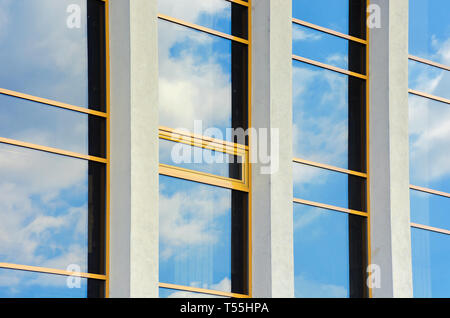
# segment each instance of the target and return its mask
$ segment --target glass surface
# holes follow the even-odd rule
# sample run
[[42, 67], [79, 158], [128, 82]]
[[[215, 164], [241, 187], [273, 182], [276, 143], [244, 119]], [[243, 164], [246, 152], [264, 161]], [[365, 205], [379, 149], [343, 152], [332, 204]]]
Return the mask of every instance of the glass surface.
[[365, 220], [361, 217], [294, 203], [294, 263], [295, 285], [295, 297], [300, 298], [362, 297], [364, 293], [365, 251], [364, 226]]
[[99, 298], [104, 297], [104, 281], [91, 279], [56, 275], [6, 269], [0, 269], [0, 298]]
[[324, 27], [346, 34], [361, 38], [365, 38], [365, 28], [366, 6], [364, 0], [317, 0], [313, 1], [309, 0], [292, 0], [293, 19], [295, 18]]
[[448, 54], [450, 46], [450, 22], [449, 18], [450, 6], [450, 1], [446, 0], [409, 0], [409, 53], [413, 55], [447, 65], [450, 65], [450, 55]]
[[445, 192], [450, 193], [450, 167], [449, 163], [450, 153], [450, 108], [448, 104], [409, 94], [409, 133], [410, 155], [410, 180], [411, 184]]
[[0, 94], [0, 137], [3, 137], [50, 147], [57, 148], [83, 154], [87, 154], [101, 157], [105, 157], [106, 153], [105, 147], [106, 143], [105, 119], [73, 111], [63, 109], [38, 103], [18, 98]]
[[365, 171], [365, 98], [364, 94], [365, 84], [363, 80], [293, 60], [293, 130], [294, 142], [293, 147], [294, 157], [321, 163], [328, 164], [346, 169], [358, 171]]
[[242, 180], [242, 164], [238, 162], [239, 159], [242, 163], [242, 157], [226, 154], [222, 152], [192, 146], [182, 143], [178, 143], [162, 139], [159, 139], [159, 159], [160, 163], [183, 168], [212, 174], [235, 179]]
[[[450, 99], [450, 72], [445, 70], [422, 63], [410, 60], [409, 61], [409, 88], [425, 93], [445, 98]], [[450, 43], [449, 48], [450, 50]]]
[[293, 54], [302, 57], [330, 65], [362, 74], [365, 74], [365, 64], [364, 45], [325, 33], [303, 26], [293, 23], [292, 38], [293, 36]]
[[246, 7], [241, 5], [222, 0], [192, 0], [188, 1], [184, 0], [158, 0], [158, 7], [159, 13], [166, 15], [205, 27], [221, 32], [246, 39], [248, 31], [247, 22], [248, 16]]
[[305, 165], [294, 162], [293, 170], [294, 184], [294, 198], [306, 200], [324, 204], [366, 212], [365, 193], [365, 186], [366, 182], [363, 178]]
[[15, 91], [92, 109], [105, 110], [105, 83], [104, 34], [104, 2], [95, 0], [13, 0], [15, 1], [0, 1], [0, 61], [2, 66], [0, 70], [0, 87]]
[[423, 298], [450, 298], [450, 274], [449, 270], [450, 266], [450, 235], [442, 234], [415, 228], [412, 228], [412, 254], [413, 276], [413, 289], [414, 297]]
[[442, 229], [450, 230], [450, 198], [445, 197], [414, 190], [410, 190], [411, 210], [411, 222]]
[[246, 283], [244, 271], [246, 267], [246, 240], [243, 232], [246, 227], [246, 213], [244, 193], [165, 176], [160, 176], [159, 227], [160, 231], [159, 260], [159, 282], [229, 292], [245, 293]]
[[171, 23], [160, 19], [159, 24], [159, 85], [160, 125], [174, 128], [182, 128], [199, 135], [203, 135], [206, 129], [215, 129], [214, 138], [231, 141], [231, 133], [227, 135], [227, 128], [242, 128], [247, 129], [247, 72], [247, 46], [225, 39]]
[[104, 165], [19, 147], [0, 144], [0, 220], [0, 262], [67, 270], [68, 266], [73, 264], [78, 266], [81, 272], [104, 274], [105, 196], [105, 169]]
[[215, 295], [200, 293], [172, 289], [164, 288], [159, 288], [159, 298], [229, 298], [227, 297], [219, 296]]

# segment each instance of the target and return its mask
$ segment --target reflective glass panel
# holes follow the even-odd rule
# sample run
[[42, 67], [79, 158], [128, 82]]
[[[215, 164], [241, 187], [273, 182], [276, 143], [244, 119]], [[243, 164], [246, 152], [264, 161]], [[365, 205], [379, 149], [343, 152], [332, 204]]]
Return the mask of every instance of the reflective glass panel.
[[79, 266], [80, 271], [99, 274], [104, 274], [105, 196], [105, 169], [104, 165], [19, 147], [0, 144], [0, 220], [0, 262], [35, 266], [65, 270], [72, 264]]
[[228, 297], [224, 297], [215, 295], [200, 293], [172, 289], [164, 288], [159, 288], [159, 297], [162, 298], [226, 298]]
[[247, 22], [248, 16], [247, 11], [247, 7], [227, 1], [221, 0], [192, 0], [188, 1], [184, 0], [158, 0], [158, 7], [159, 13], [182, 20], [186, 22], [192, 23], [228, 34], [247, 39]]
[[99, 298], [104, 297], [104, 289], [105, 281], [99, 280], [64, 276], [31, 272], [6, 269], [0, 269], [0, 298]]
[[414, 95], [410, 95], [409, 100], [409, 126], [410, 160], [410, 180], [411, 184], [445, 192], [450, 193], [450, 167], [449, 163], [450, 153], [450, 105]]
[[293, 28], [292, 32], [293, 40], [293, 54], [302, 57], [330, 65], [362, 74], [365, 74], [365, 66], [364, 45], [325, 33], [303, 26], [293, 23]]
[[366, 211], [365, 190], [366, 179], [358, 177], [301, 164], [294, 163], [293, 171], [294, 181], [294, 198], [306, 200], [361, 211]]
[[324, 27], [346, 34], [361, 38], [365, 38], [365, 26], [366, 6], [364, 0], [317, 0], [313, 1], [309, 0], [292, 0], [293, 18], [295, 18]]
[[295, 157], [357, 171], [365, 171], [365, 97], [364, 93], [365, 85], [363, 80], [293, 60], [293, 135], [294, 141], [293, 148]]
[[364, 232], [365, 218], [294, 203], [294, 262], [295, 284], [295, 297], [304, 298], [315, 297], [319, 298], [344, 297], [364, 297], [364, 277], [365, 267], [362, 262], [365, 258], [365, 243]]
[[449, 270], [450, 266], [450, 235], [442, 234], [415, 228], [412, 228], [412, 252], [413, 274], [413, 287], [414, 297], [423, 298], [450, 298], [450, 274]]
[[183, 168], [235, 179], [242, 180], [242, 157], [230, 155], [222, 152], [191, 146], [183, 143], [170, 141], [163, 139], [159, 139], [159, 159], [160, 163]]
[[450, 230], [450, 198], [436, 195], [414, 190], [410, 190], [411, 210], [411, 222], [424, 225], [443, 229]]
[[[445, 70], [415, 61], [409, 60], [409, 88], [416, 90], [436, 96], [445, 98], [450, 99], [450, 72]], [[450, 49], [450, 43], [449, 46]]]
[[18, 98], [0, 94], [0, 137], [3, 137], [36, 144], [94, 156], [105, 157], [106, 153], [105, 147], [106, 143], [105, 119], [73, 111], [63, 109]]
[[16, 91], [79, 106], [100, 110], [105, 110], [105, 70], [104, 21], [104, 1], [94, 0], [13, 0], [15, 1], [0, 1], [0, 62], [2, 66], [0, 70], [0, 88]]
[[447, 65], [450, 65], [450, 54], [448, 54], [450, 46], [450, 22], [449, 18], [450, 6], [450, 1], [446, 0], [409, 0], [409, 53], [413, 55]]
[[246, 200], [244, 193], [165, 176], [160, 176], [159, 227], [160, 231], [159, 260], [159, 282], [228, 292], [245, 293], [246, 289], [245, 269], [246, 265], [246, 238], [244, 233], [246, 226]]
[[174, 128], [183, 128], [200, 135], [208, 128], [217, 128], [223, 136], [217, 139], [228, 139], [226, 128], [246, 128], [247, 124], [247, 46], [233, 41], [160, 20], [159, 25], [159, 83], [160, 125]]

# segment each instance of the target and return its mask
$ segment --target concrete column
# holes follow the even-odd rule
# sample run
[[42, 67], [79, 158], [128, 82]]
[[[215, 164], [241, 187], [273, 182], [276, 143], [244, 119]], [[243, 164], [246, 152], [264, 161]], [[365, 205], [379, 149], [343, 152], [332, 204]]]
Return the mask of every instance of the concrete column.
[[373, 288], [373, 297], [412, 297], [412, 270], [410, 224], [408, 122], [408, 0], [372, 0], [371, 3], [378, 5], [381, 9], [381, 28], [371, 30], [370, 35], [370, 155], [371, 231], [371, 263], [379, 266], [381, 270], [380, 274], [381, 280], [380, 288]]
[[109, 0], [110, 52], [110, 118], [110, 186], [110, 297], [158, 297], [158, 97], [157, 0]]
[[[272, 174], [263, 174], [261, 169], [266, 164], [259, 162], [252, 165], [252, 286], [253, 297], [294, 297], [293, 236], [293, 182], [292, 161], [293, 157], [292, 146], [292, 47], [291, 0], [257, 0], [252, 2], [252, 124], [255, 129], [278, 129], [278, 133], [271, 133], [269, 151], [272, 161], [278, 156], [278, 164]], [[258, 146], [260, 150], [263, 135], [258, 132], [259, 142]]]

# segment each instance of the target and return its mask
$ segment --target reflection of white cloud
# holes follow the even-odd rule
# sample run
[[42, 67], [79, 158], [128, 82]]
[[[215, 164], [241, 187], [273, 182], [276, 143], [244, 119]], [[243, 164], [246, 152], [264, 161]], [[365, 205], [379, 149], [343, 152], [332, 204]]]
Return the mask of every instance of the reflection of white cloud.
[[306, 41], [310, 40], [311, 41], [315, 41], [319, 40], [323, 37], [322, 36], [316, 32], [301, 28], [297, 27], [294, 27], [292, 31], [292, 36], [294, 41]]
[[343, 298], [348, 297], [348, 291], [346, 287], [337, 285], [323, 283], [309, 279], [303, 275], [297, 275], [295, 278], [295, 297], [300, 298]]
[[[197, 283], [193, 283], [189, 286], [192, 287], [221, 291], [230, 292], [231, 290], [231, 280], [227, 277], [226, 276], [223, 280], [216, 284], [213, 284], [209, 286], [206, 284], [201, 285]], [[175, 291], [168, 296], [168, 298], [222, 298], [219, 296], [205, 294], [189, 292], [185, 291]]]
[[207, 1], [203, 0], [192, 0], [188, 1], [184, 0], [163, 0], [158, 2], [158, 8], [159, 12], [173, 17], [182, 18], [187, 21], [194, 23], [199, 23], [199, 18], [203, 15], [209, 16], [212, 20], [214, 16], [222, 18], [226, 17], [230, 15], [230, 4], [222, 0], [211, 0]]

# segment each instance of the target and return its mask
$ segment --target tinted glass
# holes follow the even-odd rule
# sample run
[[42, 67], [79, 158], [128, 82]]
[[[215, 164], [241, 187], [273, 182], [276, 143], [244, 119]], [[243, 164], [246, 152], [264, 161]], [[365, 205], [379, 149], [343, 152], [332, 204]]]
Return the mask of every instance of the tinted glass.
[[366, 257], [362, 254], [365, 249], [364, 227], [365, 219], [360, 217], [294, 203], [294, 262], [295, 284], [295, 297], [316, 297], [320, 298], [337, 297], [364, 297], [364, 277], [365, 267], [362, 261]]
[[[443, 69], [431, 66], [415, 61], [409, 60], [409, 88], [440, 97], [450, 99], [450, 71], [443, 70]], [[450, 43], [449, 46], [450, 49]]]
[[96, 0], [13, 0], [15, 1], [0, 1], [0, 61], [2, 66], [0, 72], [0, 88], [3, 88], [75, 105], [100, 110], [105, 110], [105, 63], [103, 58], [105, 54], [104, 37], [104, 2]]
[[79, 266], [80, 272], [104, 274], [105, 196], [105, 174], [104, 165], [28, 149], [0, 144], [0, 220], [0, 262], [36, 266], [66, 270], [72, 264]]
[[450, 193], [450, 167], [449, 163], [450, 153], [450, 108], [448, 104], [413, 95], [409, 96], [409, 118], [410, 150], [410, 182], [414, 185], [425, 187]]
[[179, 290], [163, 288], [159, 288], [159, 297], [162, 298], [227, 298], [220, 296], [207, 294], [190, 292], [188, 291]]
[[159, 275], [160, 282], [230, 292], [245, 293], [246, 289], [245, 271], [246, 265], [246, 238], [243, 233], [246, 226], [246, 203], [243, 193], [175, 178], [160, 176], [159, 226], [160, 232], [159, 266], [160, 270]]
[[365, 85], [363, 80], [293, 60], [293, 115], [294, 157], [331, 165], [352, 170], [365, 171], [365, 97], [364, 93]]
[[450, 24], [448, 15], [450, 11], [450, 2], [447, 0], [410, 0], [409, 5], [409, 53], [413, 55], [447, 65], [450, 65], [450, 55], [447, 53], [450, 46]]
[[24, 271], [20, 271], [0, 268], [0, 298], [88, 298], [104, 297], [104, 281], [98, 280], [48, 274], [37, 273]]
[[292, 38], [293, 36], [293, 54], [333, 66], [348, 70], [362, 74], [365, 74], [365, 66], [364, 45], [325, 33], [303, 26], [293, 23]]
[[411, 205], [411, 222], [424, 225], [443, 229], [450, 230], [450, 198], [440, 196], [413, 190], [410, 191]]
[[193, 0], [189, 1], [183, 0], [158, 0], [158, 7], [159, 13], [163, 14], [218, 31], [243, 38], [247, 39], [247, 7], [222, 0]]
[[294, 164], [293, 170], [294, 174], [294, 198], [306, 200], [361, 211], [366, 211], [365, 196], [365, 179], [358, 177], [301, 164]]
[[159, 159], [160, 163], [183, 168], [212, 174], [225, 177], [242, 180], [242, 157], [230, 155], [222, 152], [197, 147], [193, 147], [187, 144], [160, 139], [159, 142]]
[[340, 32], [345, 34], [349, 34], [356, 37], [365, 38], [365, 14], [366, 8], [364, 0], [317, 0], [313, 1], [307, 0], [292, 0], [293, 18], [295, 18]]
[[420, 229], [412, 228], [412, 249], [413, 277], [414, 297], [425, 298], [425, 297], [440, 298], [446, 298], [450, 297], [450, 274], [449, 270], [450, 266], [450, 235], [441, 234]]
[[216, 127], [224, 137], [219, 139], [225, 139], [227, 135], [226, 128], [246, 128], [247, 114], [247, 46], [236, 42], [164, 21], [159, 20], [159, 83], [160, 125], [175, 128], [184, 128], [201, 136], [206, 129]]
[[106, 141], [105, 119], [77, 112], [46, 105], [22, 99], [8, 96], [0, 94], [0, 136], [3, 137], [50, 147], [101, 157], [105, 157], [106, 153], [105, 145]]

